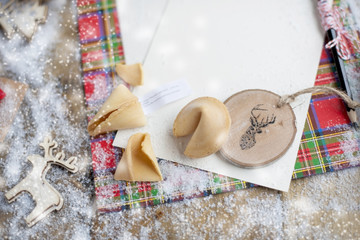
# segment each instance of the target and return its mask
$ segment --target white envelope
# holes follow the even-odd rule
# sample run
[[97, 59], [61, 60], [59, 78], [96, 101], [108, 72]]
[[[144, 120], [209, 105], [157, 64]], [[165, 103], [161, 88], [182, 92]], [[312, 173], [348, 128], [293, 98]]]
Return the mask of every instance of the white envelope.
[[147, 125], [142, 128], [118, 131], [114, 142], [116, 146], [125, 147], [130, 136], [137, 132], [149, 132], [154, 149], [158, 157], [202, 169], [244, 180], [256, 184], [283, 191], [288, 190], [309, 105], [310, 95], [300, 97], [291, 105], [294, 111], [298, 130], [292, 145], [286, 153], [279, 160], [265, 167], [250, 169], [238, 167], [222, 159], [218, 153], [202, 159], [187, 159], [180, 150], [179, 140], [172, 136], [172, 124], [178, 113], [189, 101], [201, 96], [211, 96], [223, 101], [235, 93], [247, 89], [265, 89], [281, 95], [293, 93], [304, 88], [313, 86], [318, 66], [323, 40], [323, 35], [317, 15], [316, 1], [308, 0], [277, 0], [273, 1], [263, 0], [169, 0], [166, 10], [145, 60], [144, 67], [145, 85], [135, 89], [134, 93], [139, 97], [164, 84], [177, 79], [186, 79], [193, 90], [191, 96], [165, 106], [149, 115]]

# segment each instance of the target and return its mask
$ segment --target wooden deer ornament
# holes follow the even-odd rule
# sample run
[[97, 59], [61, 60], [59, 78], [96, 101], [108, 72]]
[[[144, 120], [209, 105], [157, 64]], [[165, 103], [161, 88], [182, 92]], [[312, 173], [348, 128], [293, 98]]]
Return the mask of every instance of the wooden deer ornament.
[[37, 155], [31, 155], [26, 158], [32, 163], [33, 167], [32, 171], [19, 183], [4, 195], [11, 204], [23, 191], [30, 193], [36, 204], [36, 206], [30, 214], [25, 219], [28, 226], [31, 227], [52, 211], [61, 209], [63, 205], [63, 199], [59, 192], [55, 189], [46, 181], [45, 177], [52, 164], [56, 164], [61, 166], [73, 173], [78, 172], [78, 167], [74, 165], [78, 162], [76, 157], [71, 157], [67, 160], [65, 160], [65, 155], [63, 151], [59, 152], [54, 156], [52, 151], [57, 148], [57, 142], [46, 136], [43, 143], [38, 144], [45, 150], [44, 157]]
[[2, 7], [0, 2], [0, 28], [2, 28], [6, 36], [11, 39], [16, 31], [18, 31], [30, 41], [36, 31], [39, 24], [45, 22], [47, 18], [48, 11], [48, 7], [42, 4], [43, 1], [37, 0], [28, 0], [24, 1], [14, 0], [10, 0]]
[[269, 91], [258, 89], [250, 89], [234, 94], [225, 101], [225, 105], [228, 109], [230, 114], [231, 120], [230, 135], [220, 151], [223, 157], [236, 165], [247, 168], [251, 168], [265, 166], [275, 161], [285, 154], [293, 142], [296, 132], [295, 116], [291, 106], [287, 103], [279, 107], [278, 104], [281, 98], [279, 95]]

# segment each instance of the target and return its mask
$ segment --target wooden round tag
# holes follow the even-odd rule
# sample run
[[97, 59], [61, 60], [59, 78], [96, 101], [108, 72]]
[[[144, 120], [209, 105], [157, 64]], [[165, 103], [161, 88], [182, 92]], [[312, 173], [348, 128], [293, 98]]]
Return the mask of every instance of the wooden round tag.
[[230, 114], [232, 122], [228, 139], [220, 151], [225, 158], [238, 165], [249, 168], [262, 166], [270, 163], [276, 160], [284, 154], [293, 142], [296, 133], [295, 116], [290, 105], [287, 104], [281, 107], [276, 107], [281, 96], [269, 91], [256, 89], [254, 90], [246, 90], [235, 94], [226, 100], [225, 104]]

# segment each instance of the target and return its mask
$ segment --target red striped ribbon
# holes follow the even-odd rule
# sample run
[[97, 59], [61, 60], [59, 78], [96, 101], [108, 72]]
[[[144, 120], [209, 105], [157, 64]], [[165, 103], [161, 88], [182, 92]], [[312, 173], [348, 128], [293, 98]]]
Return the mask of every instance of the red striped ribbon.
[[335, 29], [337, 37], [326, 44], [325, 47], [329, 49], [335, 46], [338, 53], [340, 57], [344, 60], [349, 60], [351, 55], [349, 47], [347, 43], [347, 39], [351, 41], [355, 41], [358, 42], [358, 40], [352, 36], [345, 30], [341, 20], [342, 14], [343, 12], [341, 8], [334, 6], [333, 8], [328, 0], [319, 0], [318, 3], [318, 7], [321, 18], [321, 23], [326, 32], [328, 29]]

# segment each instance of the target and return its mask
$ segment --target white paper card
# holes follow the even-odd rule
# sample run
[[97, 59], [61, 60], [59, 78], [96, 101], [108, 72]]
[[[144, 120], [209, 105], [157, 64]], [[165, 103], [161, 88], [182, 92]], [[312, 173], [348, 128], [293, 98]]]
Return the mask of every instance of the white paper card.
[[264, 186], [284, 191], [288, 190], [310, 99], [310, 95], [300, 97], [292, 104], [297, 121], [298, 130], [293, 144], [283, 157], [269, 166], [253, 169], [247, 169], [234, 166], [216, 154], [200, 159], [187, 159], [181, 151], [183, 142], [172, 135], [172, 125], [178, 113], [189, 101], [202, 96], [211, 96], [223, 101], [233, 94], [246, 89], [265, 89], [281, 95], [293, 93], [304, 88], [313, 86], [316, 74], [323, 42], [323, 33], [319, 25], [315, 1], [309, 0], [279, 0], [275, 1], [261, 0], [221, 0], [170, 0], [145, 62], [144, 67], [145, 85], [135, 89], [134, 93], [139, 97], [173, 79], [187, 78], [193, 92], [191, 96], [165, 106], [154, 112], [148, 116], [148, 124], [142, 128], [119, 131], [114, 142], [116, 146], [125, 147], [130, 136], [137, 132], [149, 132], [154, 149], [158, 157], [236, 178]]
[[121, 32], [124, 49], [126, 64], [143, 63], [150, 47], [150, 44], [159, 25], [162, 16], [166, 7], [166, 5], [169, 0], [129, 0], [117, 0], [117, 10], [120, 21]]

